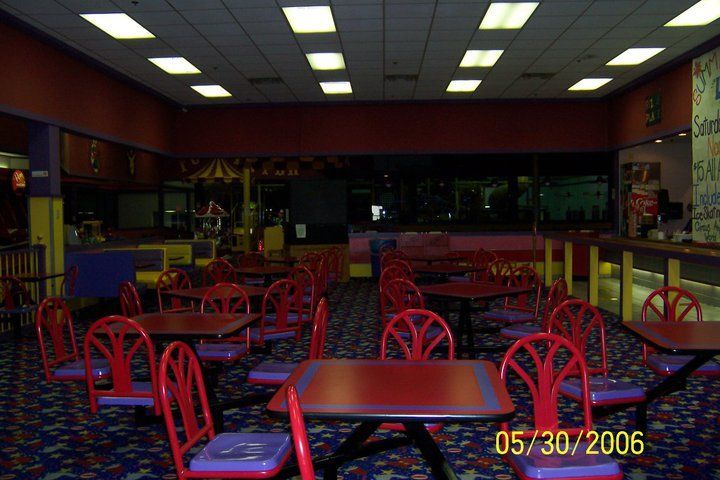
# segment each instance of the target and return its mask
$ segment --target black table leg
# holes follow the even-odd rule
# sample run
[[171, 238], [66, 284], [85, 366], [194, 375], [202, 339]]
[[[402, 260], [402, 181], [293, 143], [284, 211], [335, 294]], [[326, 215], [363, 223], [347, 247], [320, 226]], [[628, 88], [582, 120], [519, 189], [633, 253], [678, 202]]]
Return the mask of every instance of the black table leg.
[[[463, 351], [467, 352], [468, 358], [471, 359], [475, 358], [474, 347], [474, 338], [471, 319], [470, 302], [468, 299], [462, 299], [460, 303], [460, 308], [458, 326], [459, 324], [458, 333], [459, 341], [458, 358], [460, 358], [460, 353]], [[466, 336], [466, 346], [463, 348], [463, 336]]]
[[430, 465], [434, 479], [458, 479], [451, 466], [447, 461], [423, 423], [417, 422], [409, 422], [403, 424], [406, 430], [406, 434], [410, 437], [421, 452], [423, 457]]
[[646, 401], [637, 405], [636, 418], [636, 429], [646, 434], [647, 426], [647, 408], [651, 402], [663, 396], [685, 389], [687, 378], [695, 371], [714, 357], [714, 352], [700, 352], [687, 363], [674, 373], [668, 376], [656, 386], [646, 392]]

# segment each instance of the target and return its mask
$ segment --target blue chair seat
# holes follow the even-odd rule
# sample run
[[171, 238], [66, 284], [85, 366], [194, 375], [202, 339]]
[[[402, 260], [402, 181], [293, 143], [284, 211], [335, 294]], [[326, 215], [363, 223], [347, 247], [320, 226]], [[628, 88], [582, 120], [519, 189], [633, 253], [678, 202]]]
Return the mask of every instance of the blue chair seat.
[[[274, 312], [269, 314], [266, 314], [265, 318], [265, 322], [268, 324], [273, 325], [277, 322], [277, 316]], [[298, 321], [299, 314], [296, 312], [288, 312], [287, 319], [288, 323], [294, 323]]]
[[548, 456], [541, 452], [543, 448], [548, 449], [541, 443], [535, 443], [529, 453], [525, 452], [519, 455], [508, 453], [507, 459], [511, 466], [522, 479], [551, 479], [570, 478], [575, 479], [601, 477], [622, 479], [622, 471], [616, 461], [610, 456], [600, 453], [596, 455], [587, 455], [588, 442], [579, 442], [574, 455], [555, 453], [559, 450], [565, 452], [565, 446], [570, 452], [574, 446], [574, 441], [570, 441], [571, 445], [562, 445]]
[[[54, 370], [53, 377], [62, 378], [75, 378], [79, 380], [85, 379], [85, 365], [84, 360], [78, 360], [63, 365]], [[93, 379], [106, 378], [110, 373], [110, 364], [104, 359], [93, 358], [91, 361], [91, 370]]]
[[297, 363], [284, 363], [262, 362], [249, 372], [247, 379], [248, 383], [259, 384], [271, 384], [269, 385], [281, 384], [286, 380], [299, 364]]
[[[645, 394], [642, 388], [627, 382], [619, 381], [604, 377], [590, 377], [589, 382], [591, 404], [596, 405], [604, 405], [620, 403], [636, 403], [645, 400]], [[562, 381], [559, 389], [562, 394], [574, 399], [580, 401], [582, 397], [581, 388], [581, 383], [579, 378], [571, 378]]]
[[[270, 331], [264, 333], [264, 341], [292, 338], [296, 336], [296, 332], [292, 331], [282, 332], [274, 332]], [[250, 330], [250, 339], [256, 342], [260, 340], [260, 333], [259, 328], [254, 328]]]
[[500, 333], [503, 337], [513, 339], [518, 339], [523, 338], [532, 334], [541, 333], [541, 327], [537, 325], [527, 324], [515, 324], [501, 329]]
[[534, 320], [535, 316], [532, 312], [530, 312], [512, 309], [493, 309], [484, 314], [484, 319], [491, 320], [501, 321], [509, 323], [521, 323]]
[[471, 277], [467, 276], [449, 276], [448, 279], [449, 282], [469, 282], [471, 281]]
[[246, 277], [243, 282], [243, 284], [248, 285], [261, 285], [261, 287], [264, 283], [264, 279], [261, 277]]
[[291, 436], [283, 433], [220, 433], [190, 460], [189, 470], [197, 472], [209, 471], [216, 472], [271, 472], [270, 476], [274, 475], [283, 465], [291, 453]]
[[248, 351], [246, 344], [242, 343], [226, 342], [228, 343], [217, 342], [219, 343], [205, 343], [196, 345], [196, 351], [199, 357], [203, 361], [233, 361], [246, 355]]
[[305, 304], [309, 304], [312, 300], [312, 296], [308, 294], [307, 295], [303, 295], [303, 301]]
[[[666, 376], [674, 373], [691, 360], [694, 356], [686, 355], [654, 354], [648, 355], [647, 365], [658, 374]], [[720, 375], [720, 364], [714, 361], [709, 361], [694, 372], [693, 375]]]
[[[136, 406], [151, 407], [155, 405], [152, 397], [124, 397], [98, 396], [97, 401], [98, 405], [119, 406]], [[131, 382], [133, 391], [137, 392], [148, 393], [152, 391], [152, 386], [150, 382]]]

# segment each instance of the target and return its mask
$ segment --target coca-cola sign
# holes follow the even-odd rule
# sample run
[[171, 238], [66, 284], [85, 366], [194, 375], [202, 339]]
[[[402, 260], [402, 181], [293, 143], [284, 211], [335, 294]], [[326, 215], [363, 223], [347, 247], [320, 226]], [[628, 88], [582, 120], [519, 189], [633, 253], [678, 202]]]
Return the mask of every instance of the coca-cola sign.
[[646, 193], [639, 193], [633, 192], [631, 196], [631, 208], [632, 212], [638, 215], [648, 214], [657, 215], [658, 213], [658, 198], [656, 192]]
[[24, 173], [20, 170], [15, 170], [11, 177], [11, 185], [13, 192], [17, 195], [22, 195], [26, 188], [26, 179]]

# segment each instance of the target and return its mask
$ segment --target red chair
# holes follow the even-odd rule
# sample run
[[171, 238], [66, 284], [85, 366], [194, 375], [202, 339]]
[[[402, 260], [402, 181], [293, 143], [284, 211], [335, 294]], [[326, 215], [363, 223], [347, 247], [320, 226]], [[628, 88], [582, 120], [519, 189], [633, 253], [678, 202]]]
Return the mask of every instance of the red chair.
[[394, 259], [386, 262], [384, 269], [395, 267], [400, 269], [407, 279], [413, 280], [414, 276], [413, 270], [409, 262], [405, 260], [399, 259]]
[[[235, 257], [233, 264], [239, 267], [258, 267], [264, 265], [265, 259], [262, 253], [258, 252], [249, 252]], [[264, 283], [264, 279], [260, 276], [253, 276], [243, 275], [240, 281], [242, 284], [249, 285], [255, 285], [262, 286]]]
[[307, 252], [302, 255], [298, 263], [298, 265], [307, 267], [310, 271], [315, 272], [317, 269], [322, 258], [321, 254], [317, 252]]
[[[251, 370], [247, 377], [248, 383], [266, 385], [279, 385], [285, 382], [290, 375], [299, 364], [297, 363], [285, 363], [265, 362], [263, 361]], [[313, 325], [308, 359], [323, 359], [323, 354], [326, 335], [328, 316], [327, 300], [323, 297], [319, 303], [313, 318]]]
[[143, 313], [142, 305], [137, 291], [135, 287], [131, 282], [126, 281], [120, 283], [119, 290], [119, 296], [120, 308], [123, 316], [128, 317], [132, 317], [144, 314]]
[[316, 286], [317, 280], [313, 272], [307, 266], [299, 265], [292, 268], [288, 274], [287, 278], [296, 282], [303, 296], [303, 309], [301, 319], [302, 322], [308, 322], [312, 320], [317, 302], [320, 297], [317, 293]]
[[390, 281], [380, 290], [380, 298], [381, 322], [384, 329], [389, 320], [390, 320], [396, 315], [408, 309], [425, 309], [424, 299], [416, 285], [409, 280], [402, 278], [398, 278]]
[[454, 359], [454, 339], [450, 328], [446, 322], [436, 314], [428, 310], [420, 309], [409, 309], [400, 313], [388, 322], [383, 331], [380, 350], [380, 360], [387, 359], [388, 339], [394, 339], [407, 360], [427, 360], [435, 348], [445, 339], [448, 344], [448, 359]]
[[297, 282], [287, 279], [283, 279], [275, 282], [270, 286], [263, 297], [262, 304], [260, 326], [250, 329], [250, 341], [259, 345], [264, 345], [266, 341], [271, 341], [290, 338], [300, 339], [301, 331], [301, 324], [300, 320], [303, 310], [302, 293]]
[[75, 289], [77, 281], [79, 270], [78, 266], [74, 265], [68, 268], [64, 274], [63, 279], [61, 283], [60, 288], [61, 297], [67, 299], [71, 298], [75, 296]]
[[[237, 314], [250, 314], [250, 301], [248, 295], [240, 286], [230, 283], [219, 283], [208, 289], [201, 302], [200, 313]], [[195, 345], [197, 353], [201, 361], [224, 362], [233, 362], [247, 355], [249, 351], [249, 338], [247, 334], [243, 336], [228, 337], [221, 340], [207, 340]]]
[[478, 271], [474, 272], [469, 276], [450, 276], [448, 280], [452, 281], [465, 282], [474, 281], [478, 282], [487, 280], [487, 269], [492, 262], [498, 259], [497, 255], [493, 252], [480, 248], [474, 252], [471, 263], [472, 266], [478, 269]]
[[306, 428], [296, 388], [294, 385], [289, 385], [286, 391], [286, 399], [290, 421], [297, 463], [301, 474], [301, 480], [314, 480], [315, 477], [311, 454], [307, 437]]
[[[446, 338], [448, 345], [448, 360], [454, 360], [454, 339], [449, 326], [441, 317], [431, 311], [419, 309], [408, 309], [394, 317], [384, 328], [381, 341], [380, 354], [381, 361], [387, 359], [388, 347], [388, 340], [392, 338], [397, 342], [406, 360], [428, 360], [434, 349]], [[404, 425], [393, 423], [382, 423], [379, 428], [395, 431], [405, 431]], [[426, 429], [431, 433], [437, 433], [442, 427], [442, 423], [425, 424]]]
[[175, 268], [171, 268], [162, 272], [158, 278], [156, 284], [156, 289], [158, 301], [158, 305], [160, 313], [173, 313], [190, 311], [194, 311], [194, 304], [192, 301], [189, 306], [183, 304], [182, 299], [175, 297], [171, 297], [169, 308], [164, 307], [163, 297], [163, 293], [169, 290], [191, 289], [192, 285], [189, 275], [183, 270]]
[[342, 248], [338, 246], [334, 246], [327, 251], [329, 256], [328, 268], [329, 272], [328, 277], [328, 281], [332, 286], [339, 282], [342, 275], [344, 260], [344, 254]]
[[[592, 407], [596, 407], [619, 404], [630, 404], [639, 403], [645, 400], [645, 394], [643, 389], [630, 383], [614, 379], [608, 377], [609, 372], [607, 364], [605, 331], [603, 319], [599, 311], [587, 302], [579, 299], [565, 301], [552, 312], [549, 322], [549, 333], [555, 333], [570, 341], [582, 354], [586, 364], [589, 377], [589, 388], [590, 400]], [[579, 378], [575, 377], [564, 380], [560, 385], [560, 393], [577, 401], [582, 401], [581, 392], [581, 382]]]
[[[653, 291], [644, 302], [641, 311], [642, 321], [654, 320], [663, 322], [702, 321], [702, 312], [700, 304], [694, 295], [688, 291], [677, 287], [667, 286]], [[693, 357], [689, 355], [677, 355], [657, 353], [651, 346], [643, 343], [643, 361], [649, 368], [659, 375], [668, 376], [675, 372], [690, 361]], [[713, 376], [720, 376], [720, 364], [714, 361], [709, 361], [692, 373], [692, 375]]]
[[[102, 318], [91, 325], [86, 334], [84, 344], [84, 356], [87, 388], [91, 412], [96, 413], [99, 406], [131, 406], [152, 408], [155, 415], [160, 415], [161, 409], [158, 394], [156, 362], [153, 344], [147, 332], [136, 322], [126, 317], [114, 315]], [[103, 357], [111, 366], [111, 387], [103, 385], [103, 389], [97, 389], [93, 373], [93, 359]], [[137, 375], [138, 363], [143, 363], [146, 369], [142, 374], [145, 378], [149, 371], [150, 381], [133, 380]]]
[[[80, 358], [77, 347], [71, 313], [64, 301], [60, 298], [50, 298], [44, 300], [37, 309], [35, 324], [46, 382], [57, 381], [82, 381], [86, 380], [84, 359]], [[91, 362], [91, 375], [94, 380], [108, 377], [110, 373], [110, 366], [106, 360], [93, 358]]]
[[395, 249], [391, 249], [384, 251], [381, 248], [380, 255], [381, 255], [380, 260], [381, 271], [385, 268], [390, 261], [395, 260], [402, 260], [408, 263], [410, 262], [409, 256], [404, 252], [400, 250]]
[[516, 324], [505, 327], [500, 332], [503, 337], [516, 340], [532, 334], [549, 331], [549, 319], [551, 314], [555, 308], [567, 299], [567, 284], [564, 278], [561, 277], [554, 282], [550, 289], [546, 298], [542, 319], [540, 325], [532, 324]]
[[[182, 342], [176, 341], [169, 345], [162, 355], [159, 376], [161, 405], [169, 440], [171, 452], [178, 479], [201, 478], [269, 478], [275, 476], [285, 464], [291, 453], [291, 439], [287, 433], [221, 433], [216, 436], [200, 364], [190, 347]], [[189, 452], [194, 452], [205, 437], [209, 440], [202, 449], [194, 454], [186, 466], [184, 458]]]
[[2, 276], [0, 279], [0, 321], [8, 321], [12, 322], [12, 329], [16, 338], [21, 337], [21, 324], [23, 315], [34, 313], [37, 308], [24, 283], [16, 277], [12, 276]]
[[513, 287], [520, 287], [532, 289], [532, 293], [519, 295], [515, 297], [506, 297], [502, 308], [498, 309], [493, 309], [484, 314], [484, 318], [487, 320], [499, 321], [511, 324], [528, 322], [537, 319], [542, 288], [542, 281], [536, 270], [532, 267], [523, 265], [517, 267], [512, 271], [508, 281], [508, 286]]
[[228, 261], [221, 258], [215, 258], [204, 267], [202, 275], [203, 286], [213, 285], [219, 283], [238, 283], [237, 276], [233, 266]]
[[512, 273], [513, 268], [511, 263], [505, 259], [497, 259], [490, 263], [481, 281], [492, 283], [499, 285], [503, 285], [507, 284], [508, 280]]
[[[522, 480], [549, 479], [595, 479], [618, 480], [624, 477], [620, 467], [614, 459], [605, 454], [587, 455], [588, 443], [581, 440], [574, 450], [575, 438], [593, 429], [587, 368], [582, 354], [571, 342], [557, 335], [541, 333], [522, 338], [513, 344], [505, 355], [500, 367], [500, 377], [506, 386], [510, 386], [509, 376], [512, 371], [528, 386], [532, 400], [532, 419], [520, 414], [515, 417], [517, 421], [512, 428], [508, 422], [500, 423], [501, 430], [509, 437], [522, 439], [528, 450], [517, 453], [508, 452], [505, 458], [511, 467]], [[561, 425], [558, 413], [558, 392], [562, 383], [571, 375], [579, 376], [582, 403], [582, 424], [578, 426], [570, 425]], [[530, 448], [531, 439], [543, 432], [550, 432], [556, 439], [559, 432], [568, 433], [568, 444], [562, 443], [549, 453], [543, 441], [535, 441]], [[525, 431], [522, 426], [533, 422], [534, 427]], [[573, 448], [573, 456], [567, 453]]]

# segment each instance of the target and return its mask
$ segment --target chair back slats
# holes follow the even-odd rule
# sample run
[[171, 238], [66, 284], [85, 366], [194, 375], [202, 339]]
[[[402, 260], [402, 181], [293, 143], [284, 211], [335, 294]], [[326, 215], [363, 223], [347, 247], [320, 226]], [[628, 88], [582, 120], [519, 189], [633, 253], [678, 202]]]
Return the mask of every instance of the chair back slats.
[[[537, 271], [531, 267], [524, 264], [513, 269], [508, 279], [507, 285], [513, 287], [531, 288], [531, 293], [518, 295], [514, 297], [505, 297], [505, 308], [510, 308], [530, 312], [534, 314], [533, 318], [537, 318], [542, 288], [542, 281]], [[534, 299], [534, 303], [530, 303], [530, 299]]]
[[217, 283], [206, 292], [202, 300], [200, 309], [201, 313], [228, 313], [232, 314], [239, 313], [250, 314], [250, 303], [248, 295], [239, 285], [231, 283]]
[[[604, 376], [608, 375], [606, 351], [606, 339], [603, 319], [598, 309], [585, 301], [577, 299], [563, 301], [552, 313], [550, 319], [550, 333], [557, 334], [568, 340], [579, 350], [586, 362], [589, 375], [600, 374]], [[590, 359], [599, 358], [599, 364], [593, 366], [589, 365]]]
[[301, 480], [315, 480], [314, 469], [304, 420], [297, 391], [295, 385], [289, 385], [286, 391], [286, 400], [290, 421], [293, 441], [297, 462], [301, 476]]
[[192, 306], [188, 307], [183, 305], [182, 299], [174, 297], [170, 299], [170, 309], [164, 308], [163, 293], [169, 290], [192, 289], [191, 280], [187, 272], [181, 269], [171, 268], [162, 272], [158, 278], [156, 284], [156, 289], [158, 301], [158, 306], [161, 313], [168, 312], [174, 312], [192, 310]]
[[508, 260], [502, 259], [497, 259], [490, 263], [486, 271], [485, 281], [499, 285], [505, 285], [512, 272], [512, 265]]
[[[505, 355], [500, 366], [500, 378], [508, 386], [508, 378], [511, 371], [518, 375], [529, 389], [533, 404], [534, 429], [520, 430], [516, 427], [511, 430], [521, 432], [522, 437], [532, 437], [535, 431], [545, 431], [556, 432], [560, 430], [567, 432], [570, 436], [579, 435], [582, 430], [586, 431], [592, 428], [592, 419], [588, 381], [588, 374], [584, 359], [579, 350], [568, 340], [558, 335], [543, 333], [539, 333], [522, 338], [512, 345]], [[581, 426], [572, 426], [568, 428], [560, 428], [558, 412], [558, 399], [561, 383], [570, 375], [579, 375], [581, 382], [583, 417]], [[509, 422], [501, 423], [501, 430], [510, 431]]]
[[541, 323], [541, 332], [549, 333], [550, 324], [549, 321], [551, 315], [555, 308], [568, 298], [567, 284], [564, 278], [560, 276], [552, 285], [547, 295]]
[[297, 265], [289, 271], [287, 278], [296, 282], [298, 286], [298, 294], [302, 296], [308, 296], [310, 301], [303, 303], [303, 318], [307, 319], [311, 318], [316, 308], [318, 295], [316, 287], [317, 279], [313, 272], [306, 265]]
[[448, 344], [448, 359], [454, 359], [454, 339], [450, 328], [443, 319], [431, 311], [418, 309], [409, 309], [400, 313], [387, 323], [382, 334], [380, 353], [380, 359], [387, 359], [388, 340], [393, 338], [407, 360], [427, 360], [435, 349], [444, 339]]
[[328, 311], [327, 299], [323, 297], [319, 302], [313, 318], [313, 323], [309, 355], [309, 359], [322, 359], [324, 356], [324, 348], [329, 314]]
[[474, 252], [472, 260], [472, 266], [480, 270], [473, 272], [472, 277], [473, 281], [488, 281], [488, 269], [491, 263], [498, 259], [497, 255], [493, 252], [481, 248]]
[[386, 269], [395, 267], [400, 269], [403, 273], [406, 278], [411, 279], [414, 277], [414, 273], [409, 261], [401, 259], [393, 259], [385, 263], [384, 269]]
[[381, 319], [383, 327], [387, 324], [388, 319], [388, 315], [394, 315], [402, 312], [408, 309], [425, 309], [424, 299], [416, 285], [410, 281], [404, 278], [399, 278], [389, 281], [380, 292], [380, 297]]
[[215, 258], [204, 267], [202, 277], [203, 285], [206, 286], [219, 283], [237, 283], [237, 275], [233, 266], [226, 260], [222, 258]]
[[262, 312], [263, 318], [272, 313], [275, 317], [275, 327], [280, 330], [288, 327], [290, 313], [294, 313], [299, 316], [302, 311], [302, 292], [299, 290], [297, 282], [289, 279], [281, 279], [273, 283], [268, 289], [263, 297], [262, 308]]
[[119, 290], [119, 298], [122, 315], [126, 317], [134, 317], [143, 313], [141, 302], [137, 291], [134, 285], [130, 282], [125, 281], [120, 283]]
[[[686, 321], [703, 321], [701, 305], [695, 296], [690, 292], [682, 288], [671, 286], [666, 286], [657, 289], [650, 293], [642, 305], [641, 314], [641, 321], [648, 321], [675, 322]], [[643, 360], [647, 362], [648, 356], [656, 350], [643, 342]]]
[[79, 267], [76, 265], [71, 265], [66, 271], [63, 277], [60, 288], [60, 294], [66, 296], [71, 297], [75, 295], [75, 288], [79, 271]]
[[34, 304], [29, 292], [23, 281], [16, 277], [12, 276], [4, 276], [0, 278], [0, 308], [7, 310], [13, 310], [29, 306]]

